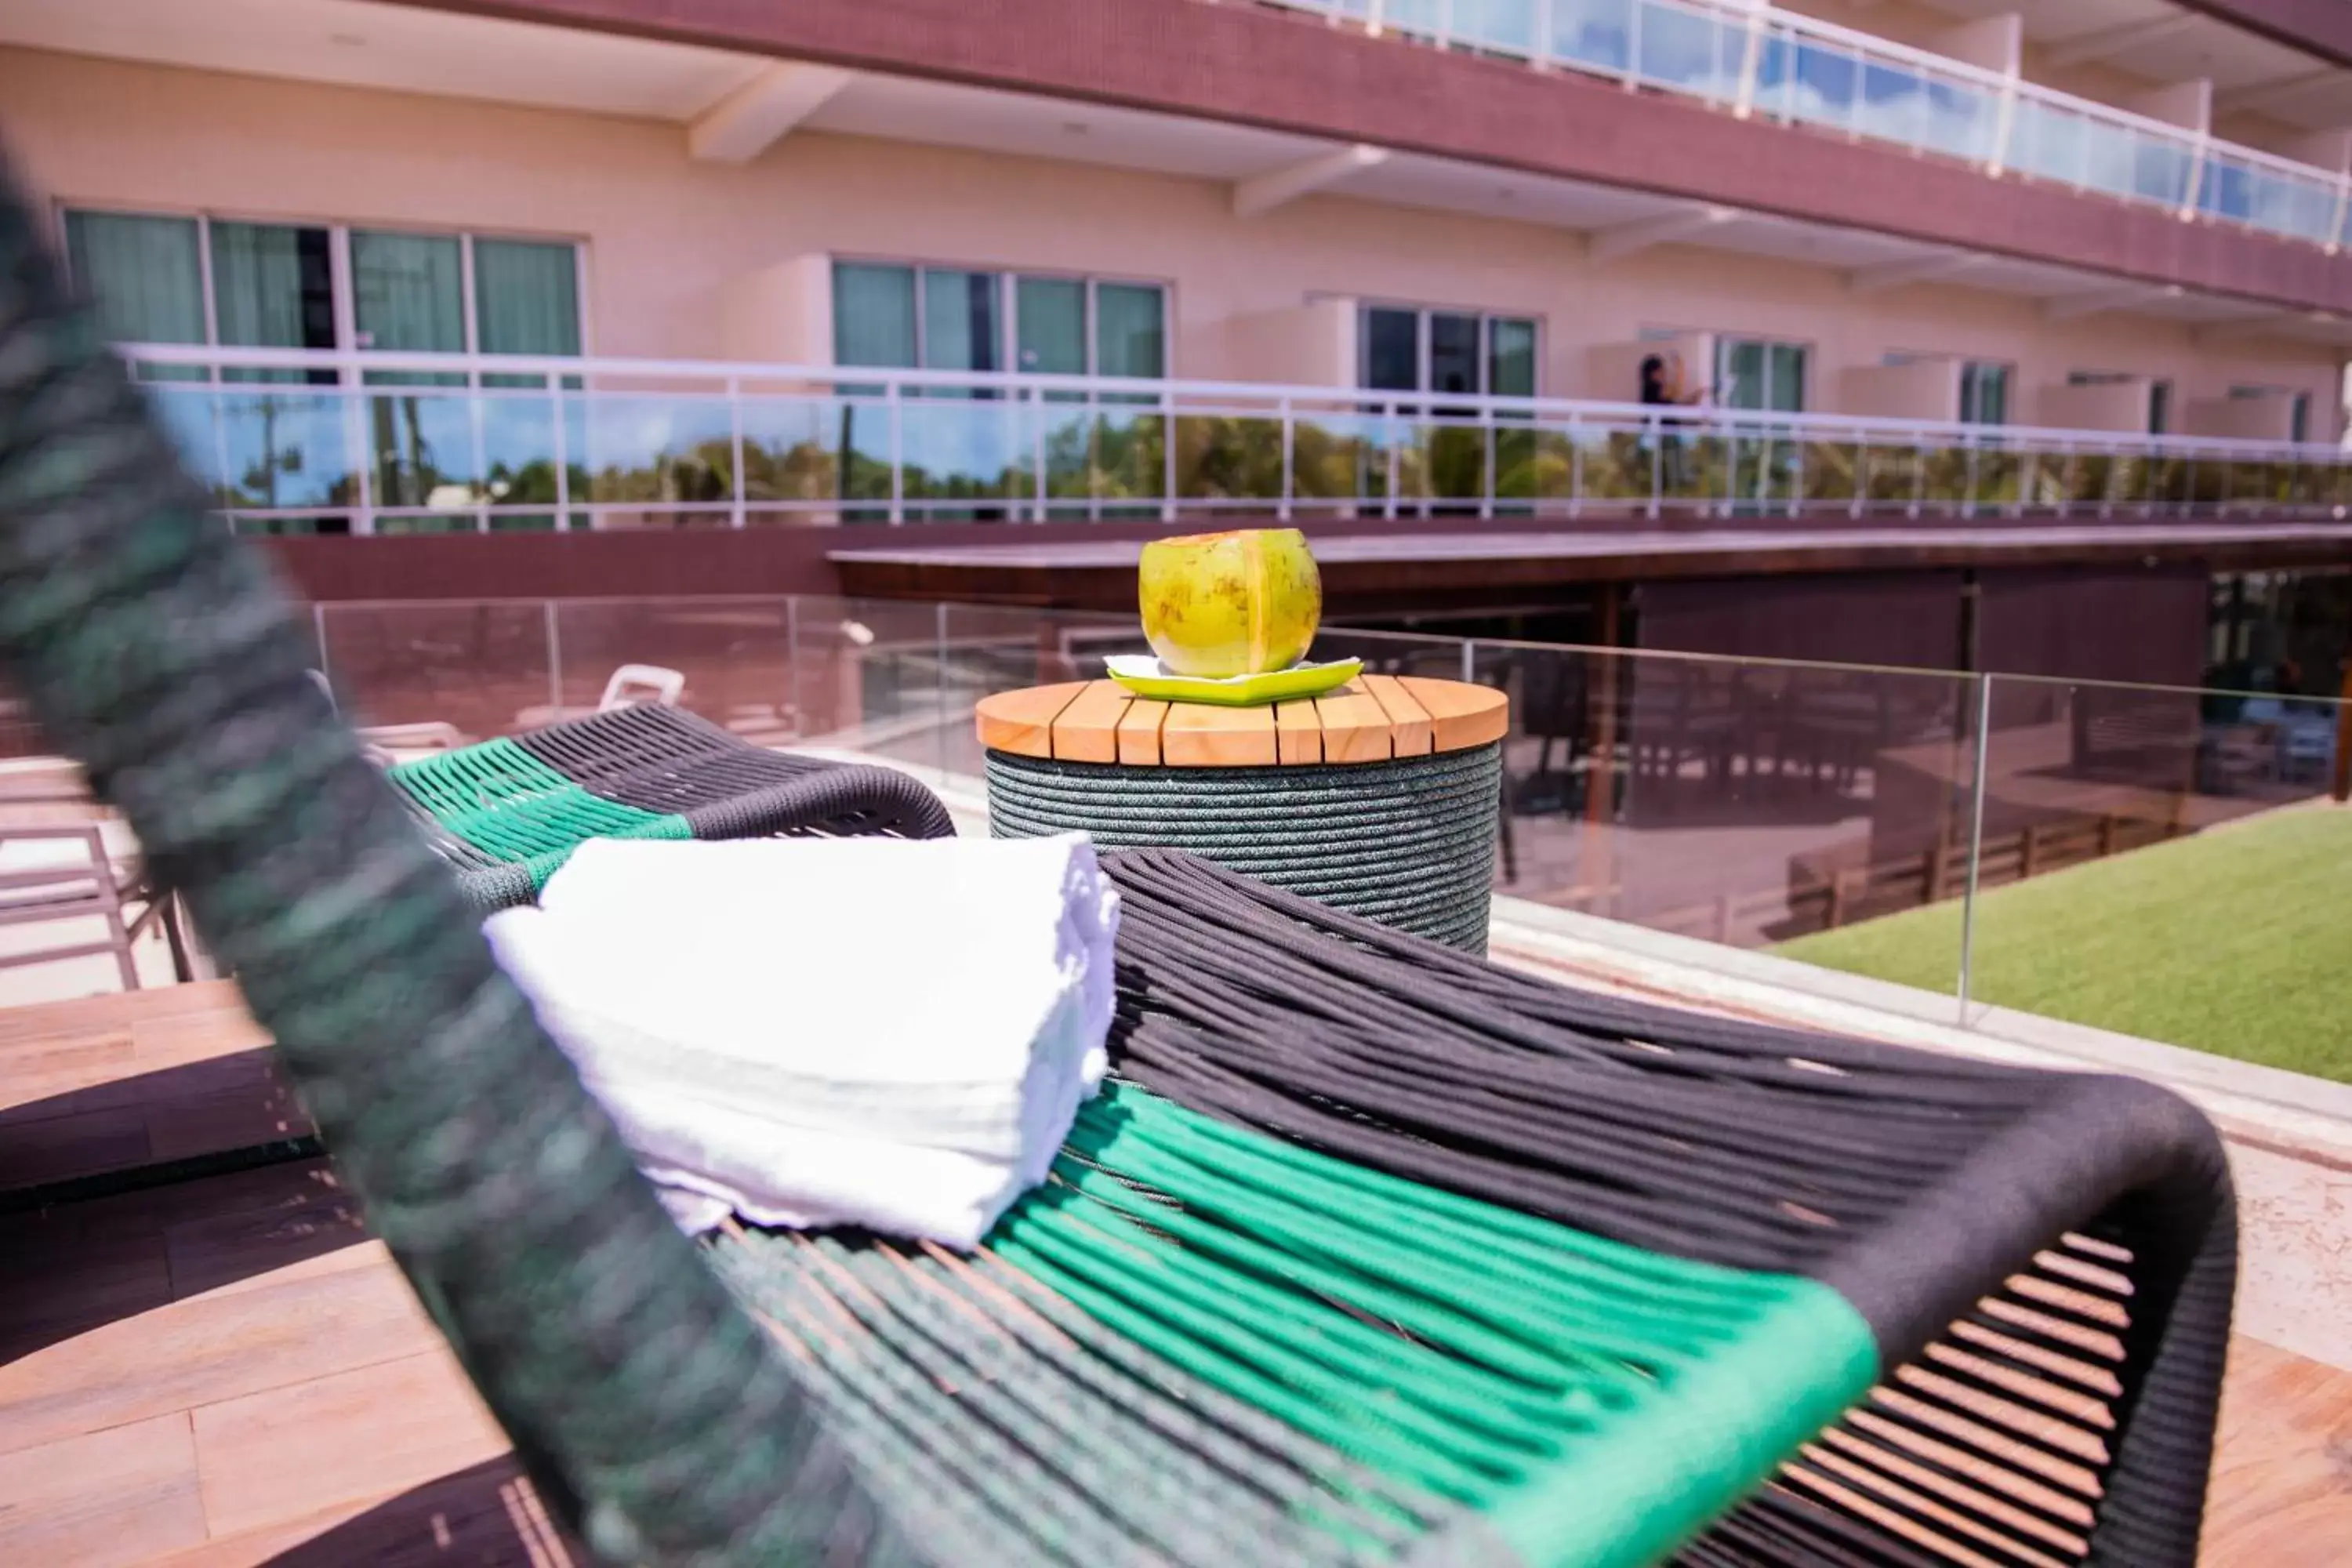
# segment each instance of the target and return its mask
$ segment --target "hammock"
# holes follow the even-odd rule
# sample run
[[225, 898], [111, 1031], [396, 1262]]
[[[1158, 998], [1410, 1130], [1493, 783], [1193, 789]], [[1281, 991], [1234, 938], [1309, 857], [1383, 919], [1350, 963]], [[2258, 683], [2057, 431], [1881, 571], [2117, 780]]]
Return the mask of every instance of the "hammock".
[[[303, 640], [263, 562], [214, 522], [87, 316], [68, 310], [21, 203], [0, 201], [0, 650], [45, 727], [124, 813], [277, 1043], [326, 1144], [557, 1513], [613, 1563], [1071, 1562], [1643, 1563], [1679, 1551], [1687, 1563], [2193, 1563], [2234, 1278], [2233, 1210], [2217, 1135], [2179, 1099], [2133, 1080], [2033, 1074], [1631, 1005], [1537, 983], [1172, 855], [1135, 852], [1110, 862], [1128, 894], [1116, 1088], [1081, 1121], [1055, 1173], [970, 1259], [854, 1237], [733, 1236], [699, 1248], [673, 1229], [605, 1118], [499, 971], [411, 798], [463, 819], [473, 807], [423, 774], [408, 797], [367, 764], [307, 674]], [[656, 820], [688, 810], [608, 789], [521, 746], [510, 802], [562, 798], [593, 831], [614, 804]], [[562, 852], [472, 821], [509, 867]]]

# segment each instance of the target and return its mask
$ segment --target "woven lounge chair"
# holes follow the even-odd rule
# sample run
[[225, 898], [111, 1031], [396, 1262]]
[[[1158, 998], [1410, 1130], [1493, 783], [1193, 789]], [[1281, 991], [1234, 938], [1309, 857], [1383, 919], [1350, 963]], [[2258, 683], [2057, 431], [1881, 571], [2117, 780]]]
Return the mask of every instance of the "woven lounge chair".
[[[301, 670], [306, 640], [249, 549], [210, 521], [123, 373], [66, 300], [29, 211], [0, 198], [0, 643], [42, 720], [119, 804], [234, 973], [370, 1219], [453, 1342], [549, 1505], [608, 1560], [635, 1563], [1021, 1562], [1638, 1563], [1677, 1550], [1689, 1564], [2107, 1562], [2165, 1568], [2193, 1562], [2234, 1270], [2233, 1209], [2215, 1133], [2178, 1099], [2132, 1080], [2038, 1075], [1632, 1005], [1544, 984], [1161, 855], [1125, 858], [1118, 1086], [1088, 1111], [1055, 1172], [972, 1260], [843, 1237], [733, 1237], [698, 1251], [672, 1227], [614, 1131], [489, 956], [448, 876]], [[689, 821], [719, 786], [701, 769], [644, 763], [594, 775], [532, 745], [496, 749], [491, 790], [578, 815], [583, 799]], [[499, 839], [501, 865], [530, 867], [564, 846]], [[478, 778], [457, 774], [460, 817], [488, 816]]]
[[952, 836], [953, 825], [935, 795], [896, 770], [798, 758], [756, 747], [689, 712], [663, 706], [618, 709], [394, 766], [387, 774], [430, 825], [435, 847], [461, 871], [461, 880], [477, 907], [492, 908], [530, 900], [578, 844], [588, 837], [730, 838], [797, 834], [885, 834], [910, 838]]

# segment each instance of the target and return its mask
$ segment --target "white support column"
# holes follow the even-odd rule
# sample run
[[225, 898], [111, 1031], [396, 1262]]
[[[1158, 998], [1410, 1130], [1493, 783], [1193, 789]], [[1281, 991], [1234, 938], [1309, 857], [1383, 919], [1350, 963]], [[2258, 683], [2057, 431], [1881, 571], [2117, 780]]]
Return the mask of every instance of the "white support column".
[[1234, 184], [1231, 195], [1234, 213], [1243, 218], [1255, 217], [1304, 196], [1339, 185], [1355, 174], [1385, 163], [1391, 156], [1387, 149], [1359, 143], [1265, 172]]
[[772, 65], [703, 111], [687, 127], [689, 155], [699, 161], [730, 163], [749, 163], [814, 114], [855, 79], [855, 72], [804, 62], [782, 61]]
[[2163, 300], [2180, 297], [2184, 290], [2179, 286], [2125, 285], [2043, 300], [2040, 312], [2046, 322], [2062, 322], [2114, 311], [2129, 310]]
[[1587, 258], [1594, 263], [1605, 263], [1629, 257], [1662, 244], [1689, 241], [1722, 228], [1743, 216], [1737, 209], [1709, 205], [1700, 205], [1587, 232]]
[[2070, 35], [2051, 45], [2042, 55], [2044, 65], [2054, 69], [2108, 61], [2133, 49], [2168, 40], [2198, 26], [2203, 19], [2195, 10], [2180, 9], [2158, 17]]
[[1922, 40], [1919, 47], [1930, 52], [2013, 78], [2019, 75], [2021, 65], [2022, 19], [2018, 12], [2007, 12], [1984, 16], [1937, 33]]
[[1957, 278], [1985, 264], [1990, 258], [1979, 253], [1949, 253], [1861, 268], [1846, 274], [1847, 288], [1855, 294], [1872, 294], [1915, 284]]
[[2133, 112], [2181, 128], [2192, 142], [2194, 150], [2179, 215], [2185, 220], [2196, 216], [2210, 143], [2216, 93], [2209, 78], [2183, 80], [2151, 89], [2126, 99], [2120, 106]]

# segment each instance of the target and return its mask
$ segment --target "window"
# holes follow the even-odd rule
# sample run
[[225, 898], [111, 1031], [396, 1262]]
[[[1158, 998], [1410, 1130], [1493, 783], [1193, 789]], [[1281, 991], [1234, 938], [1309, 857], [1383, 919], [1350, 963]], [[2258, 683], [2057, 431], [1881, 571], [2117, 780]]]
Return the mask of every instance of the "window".
[[1959, 419], [1962, 423], [1991, 426], [2007, 425], [2011, 370], [2006, 364], [1969, 361], [1960, 365]]
[[[68, 266], [76, 280], [95, 297], [102, 328], [114, 342], [262, 348], [577, 355], [582, 352], [577, 247], [566, 242], [69, 209], [64, 214]], [[335, 382], [335, 371], [228, 369], [219, 373], [224, 381]], [[211, 379], [201, 367], [141, 367], [147, 379]]]
[[[223, 348], [578, 356], [582, 350], [577, 247], [568, 242], [194, 216], [66, 211], [68, 263], [77, 282], [95, 297], [102, 327], [116, 342], [209, 345]], [[165, 417], [196, 416], [236, 500], [241, 527], [274, 531], [340, 531], [349, 525], [341, 511], [360, 500], [409, 513], [377, 520], [382, 531], [562, 527], [552, 505], [562, 489], [547, 449], [545, 405], [433, 396], [400, 389], [347, 405], [296, 395], [219, 399]], [[167, 366], [143, 363], [136, 371], [146, 381], [336, 386], [347, 378], [341, 367]], [[482, 371], [425, 372], [362, 369], [362, 385], [387, 388], [547, 387], [548, 374]], [[576, 406], [564, 428], [573, 454], [586, 451], [586, 427]]]
[[1717, 345], [1717, 400], [1721, 406], [1775, 412], [1801, 413], [1805, 409], [1805, 384], [1808, 348], [1801, 343], [1719, 336]]
[[838, 365], [982, 372], [1005, 371], [1158, 379], [1167, 374], [1166, 292], [1160, 285], [1052, 275], [1013, 273], [836, 260], [833, 269], [835, 361]]
[[1532, 398], [1537, 392], [1538, 326], [1531, 319], [1468, 312], [1389, 306], [1366, 306], [1360, 316], [1360, 381], [1366, 389]]

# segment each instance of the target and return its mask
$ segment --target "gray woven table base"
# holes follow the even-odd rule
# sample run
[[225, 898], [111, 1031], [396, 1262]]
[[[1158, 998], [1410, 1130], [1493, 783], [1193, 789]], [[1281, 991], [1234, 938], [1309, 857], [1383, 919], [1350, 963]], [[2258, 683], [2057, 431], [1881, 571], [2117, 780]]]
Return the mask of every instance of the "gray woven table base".
[[1162, 847], [1189, 851], [1261, 880], [1402, 931], [1483, 954], [1486, 944], [1499, 801], [1500, 748], [1493, 744], [1470, 750], [1357, 765], [1215, 768], [1144, 768], [1055, 762], [990, 751], [985, 761], [992, 834], [1003, 838], [1083, 830], [1101, 847]]

